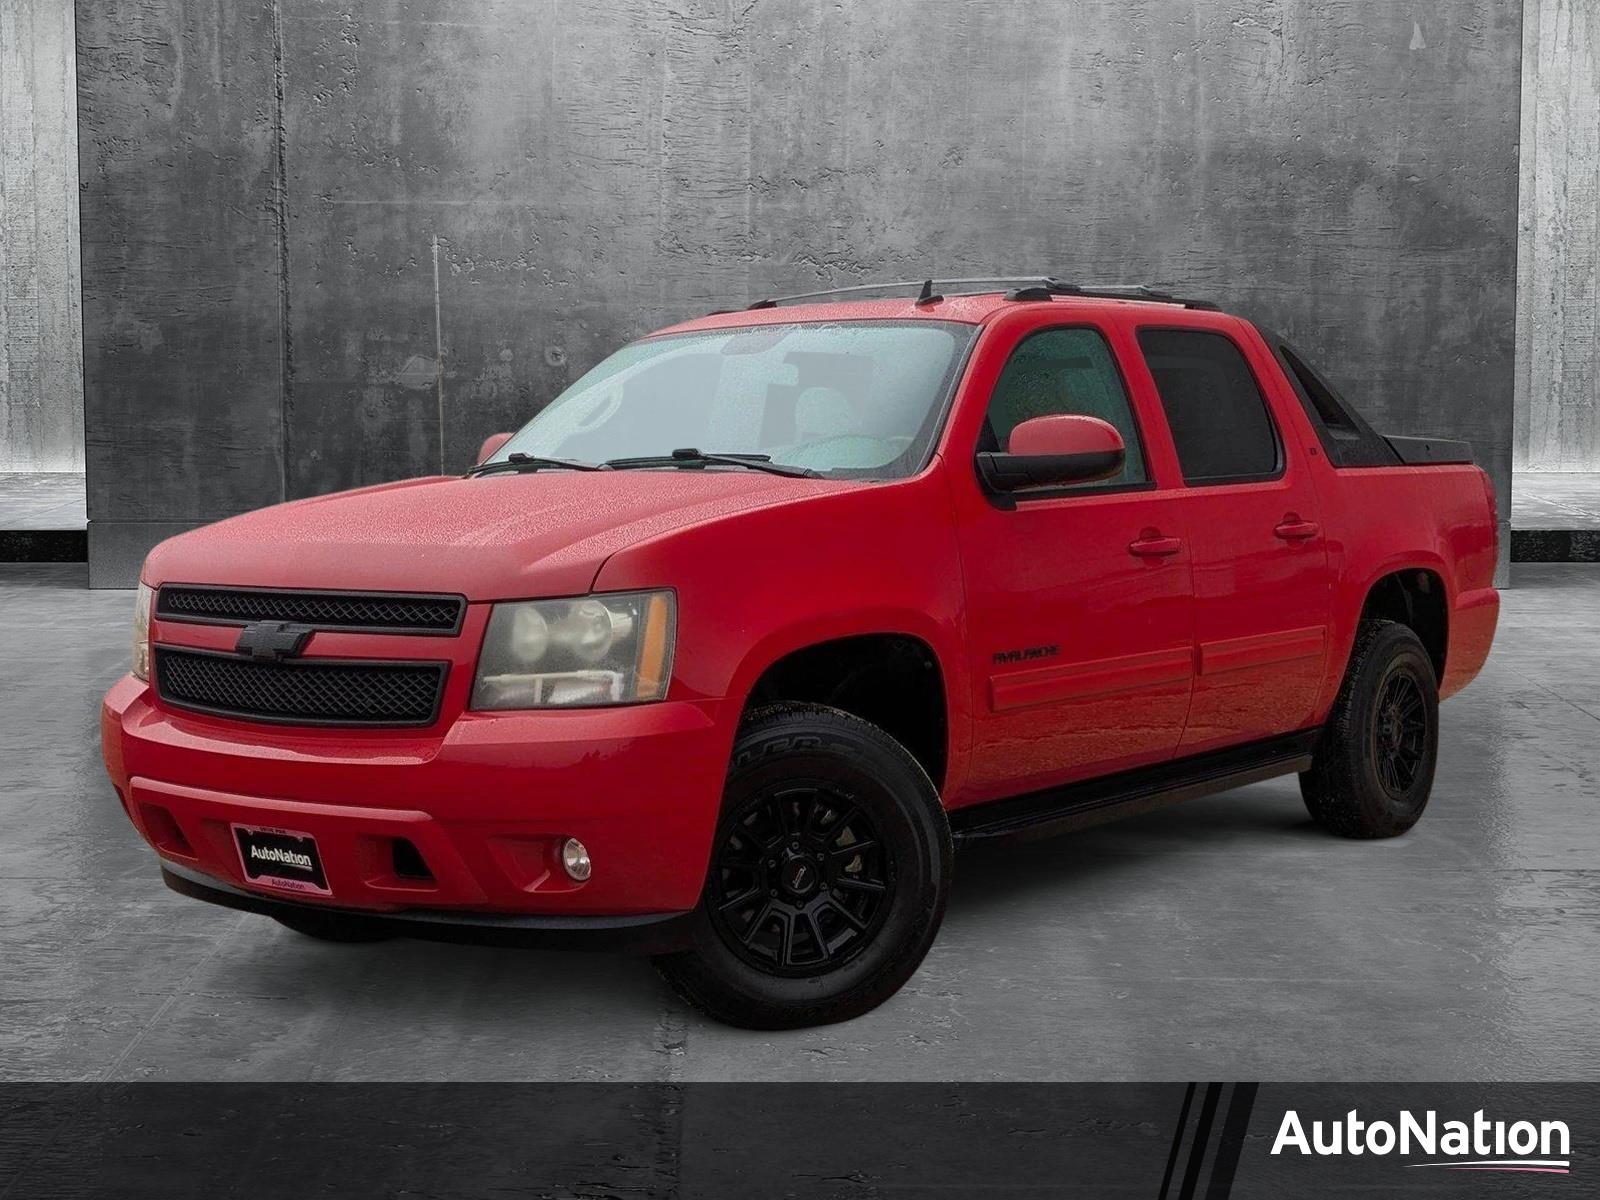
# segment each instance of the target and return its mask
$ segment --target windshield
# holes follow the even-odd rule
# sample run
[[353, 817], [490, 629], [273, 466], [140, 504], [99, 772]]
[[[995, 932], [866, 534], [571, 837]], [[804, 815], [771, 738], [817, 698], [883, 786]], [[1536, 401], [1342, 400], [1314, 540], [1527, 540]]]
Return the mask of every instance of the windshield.
[[937, 433], [956, 372], [978, 329], [974, 326], [944, 322], [861, 322], [774, 325], [650, 338], [621, 348], [568, 387], [489, 460], [500, 463], [517, 454], [598, 463], [619, 459], [668, 456], [676, 449], [692, 447], [708, 454], [769, 455], [772, 462], [838, 477], [898, 478], [921, 469]]

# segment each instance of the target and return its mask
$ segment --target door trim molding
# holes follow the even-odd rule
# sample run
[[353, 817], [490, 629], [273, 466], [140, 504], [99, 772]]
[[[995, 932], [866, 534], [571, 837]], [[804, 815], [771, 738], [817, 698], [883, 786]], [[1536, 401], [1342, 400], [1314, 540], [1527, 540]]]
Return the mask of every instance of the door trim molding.
[[994, 713], [1046, 704], [1088, 699], [1124, 692], [1188, 681], [1195, 672], [1195, 657], [1192, 647], [1184, 646], [1158, 651], [991, 675], [989, 679], [990, 707]]
[[1212, 676], [1228, 672], [1311, 658], [1321, 658], [1325, 653], [1327, 638], [1326, 626], [1318, 625], [1260, 635], [1202, 642], [1198, 649], [1197, 675]]

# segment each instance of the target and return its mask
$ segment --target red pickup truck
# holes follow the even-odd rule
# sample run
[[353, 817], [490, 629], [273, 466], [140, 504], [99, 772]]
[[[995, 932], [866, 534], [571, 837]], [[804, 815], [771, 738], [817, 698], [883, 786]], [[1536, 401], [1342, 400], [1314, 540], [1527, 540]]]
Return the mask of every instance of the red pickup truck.
[[624, 946], [650, 951], [677, 992], [719, 1020], [769, 1029], [846, 1019], [876, 1006], [906, 982], [936, 937], [958, 844], [1062, 830], [1294, 771], [1313, 819], [1348, 838], [1400, 835], [1423, 813], [1435, 773], [1438, 704], [1479, 672], [1495, 631], [1497, 534], [1492, 486], [1462, 444], [1378, 436], [1292, 345], [1241, 318], [1144, 288], [1092, 288], [1046, 280], [925, 282], [915, 297], [765, 303], [684, 323], [625, 346], [583, 376], [515, 434], [493, 437], [473, 470], [290, 502], [177, 536], [150, 553], [138, 592], [133, 667], [103, 702], [103, 754], [121, 802], [175, 890], [339, 942], [392, 936]]

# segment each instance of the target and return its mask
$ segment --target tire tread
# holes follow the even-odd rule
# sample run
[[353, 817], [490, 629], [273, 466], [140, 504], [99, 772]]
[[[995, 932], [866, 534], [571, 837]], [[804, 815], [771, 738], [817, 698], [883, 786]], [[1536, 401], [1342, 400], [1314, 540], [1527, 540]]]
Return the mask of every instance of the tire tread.
[[[1308, 812], [1319, 825], [1338, 836], [1354, 839], [1372, 839], [1398, 836], [1413, 826], [1426, 806], [1436, 754], [1436, 744], [1426, 766], [1428, 785], [1414, 810], [1401, 816], [1389, 811], [1373, 793], [1365, 762], [1365, 689], [1375, 687], [1388, 663], [1401, 653], [1414, 653], [1426, 666], [1425, 677], [1432, 682], [1432, 667], [1422, 643], [1410, 626], [1388, 620], [1371, 619], [1361, 622], [1339, 692], [1317, 746], [1311, 768], [1299, 775], [1301, 793]], [[1437, 739], [1436, 693], [1430, 701], [1431, 738]]]
[[914, 924], [920, 935], [899, 947], [874, 973], [853, 988], [811, 1003], [766, 1000], [734, 985], [694, 949], [656, 959], [656, 968], [676, 996], [719, 1022], [750, 1029], [771, 1030], [805, 1027], [847, 1020], [871, 1010], [896, 993], [923, 960], [942, 920], [954, 852], [949, 825], [932, 779], [910, 753], [882, 729], [850, 713], [824, 705], [786, 702], [757, 708], [746, 717], [736, 742], [730, 772], [758, 757], [786, 751], [784, 735], [834, 737], [849, 743], [867, 742], [905, 770], [913, 791], [928, 808], [937, 844], [939, 885], [924, 897]]

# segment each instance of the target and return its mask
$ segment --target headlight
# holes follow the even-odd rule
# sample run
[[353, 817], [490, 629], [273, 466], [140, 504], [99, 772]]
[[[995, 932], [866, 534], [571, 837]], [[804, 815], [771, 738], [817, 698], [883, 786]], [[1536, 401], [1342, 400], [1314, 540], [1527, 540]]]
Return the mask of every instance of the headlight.
[[137, 590], [134, 613], [131, 667], [132, 675], [141, 680], [149, 680], [150, 637], [149, 629], [153, 592], [147, 585], [140, 583]]
[[670, 591], [594, 595], [580, 598], [495, 604], [489, 621], [471, 702], [474, 710], [494, 710], [629, 704], [663, 699], [668, 688], [675, 636], [675, 601]]

